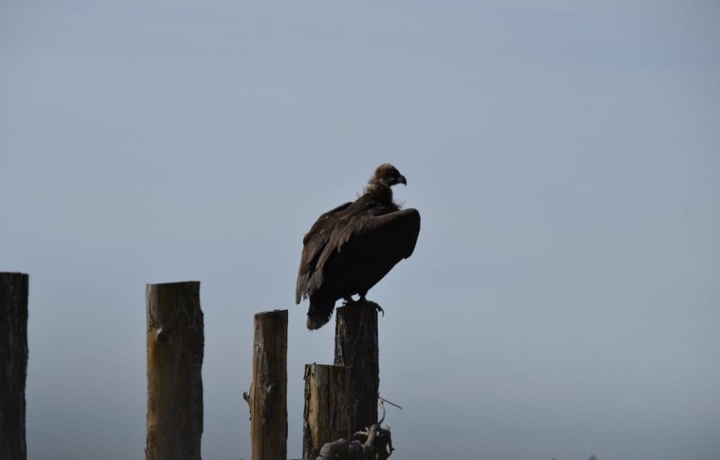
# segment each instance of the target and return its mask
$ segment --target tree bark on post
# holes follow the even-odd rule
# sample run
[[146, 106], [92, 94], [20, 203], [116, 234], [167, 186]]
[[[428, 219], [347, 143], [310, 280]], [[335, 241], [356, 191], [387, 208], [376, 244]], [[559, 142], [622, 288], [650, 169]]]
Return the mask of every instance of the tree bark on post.
[[373, 302], [367, 301], [354, 303], [337, 309], [334, 364], [350, 368], [350, 415], [351, 427], [353, 431], [363, 430], [378, 422], [379, 364], [378, 329], [378, 305]]
[[203, 410], [201, 373], [204, 347], [203, 313], [200, 304], [199, 292], [200, 282], [188, 282], [157, 284], [148, 284], [146, 288], [147, 310], [147, 367], [148, 391], [146, 460], [201, 460], [201, 439], [203, 428]]
[[326, 443], [335, 441], [340, 438], [349, 439], [352, 433], [349, 416], [348, 396], [349, 386], [349, 369], [342, 366], [307, 364], [305, 368], [305, 402], [303, 426], [303, 458], [312, 459], [316, 458], [321, 447]]
[[254, 316], [253, 378], [249, 395], [245, 395], [250, 407], [251, 423], [252, 460], [287, 460], [287, 346], [288, 310], [277, 311], [259, 313]]
[[25, 423], [26, 407], [25, 392], [28, 356], [27, 335], [28, 307], [28, 290], [29, 278], [27, 274], [17, 273], [0, 273], [0, 460], [27, 460], [26, 443], [26, 427]]

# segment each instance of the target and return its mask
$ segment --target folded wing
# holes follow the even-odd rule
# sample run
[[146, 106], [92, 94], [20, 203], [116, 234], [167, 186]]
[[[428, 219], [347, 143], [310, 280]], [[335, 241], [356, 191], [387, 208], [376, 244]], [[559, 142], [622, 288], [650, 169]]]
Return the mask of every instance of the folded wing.
[[408, 209], [375, 216], [372, 212], [353, 216], [333, 231], [317, 262], [317, 267], [322, 269], [324, 277], [323, 283], [330, 293], [339, 298], [358, 293], [363, 295], [387, 274], [400, 260], [410, 257], [414, 250], [420, 229], [420, 215], [416, 209]]
[[318, 260], [330, 239], [338, 221], [338, 215], [352, 204], [352, 202], [347, 202], [321, 215], [303, 238], [303, 248], [296, 286], [296, 303], [300, 303], [301, 299], [309, 297], [323, 283], [322, 270], [316, 271], [318, 264]]

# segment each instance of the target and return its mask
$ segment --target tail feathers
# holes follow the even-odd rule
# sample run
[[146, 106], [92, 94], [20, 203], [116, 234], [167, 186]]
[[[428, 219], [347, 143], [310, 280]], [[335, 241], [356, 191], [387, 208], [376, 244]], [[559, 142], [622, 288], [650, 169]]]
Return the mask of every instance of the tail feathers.
[[310, 330], [314, 330], [318, 329], [327, 323], [332, 316], [334, 308], [335, 301], [322, 300], [312, 299], [311, 297], [309, 309], [307, 315], [307, 328]]

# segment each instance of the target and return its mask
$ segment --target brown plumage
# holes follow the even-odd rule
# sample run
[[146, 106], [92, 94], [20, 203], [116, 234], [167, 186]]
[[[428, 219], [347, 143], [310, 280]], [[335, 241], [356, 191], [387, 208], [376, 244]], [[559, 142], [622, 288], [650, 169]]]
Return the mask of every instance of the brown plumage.
[[410, 257], [413, 252], [420, 229], [420, 215], [416, 209], [401, 210], [393, 200], [391, 186], [402, 183], [406, 186], [407, 180], [391, 164], [382, 164], [377, 169], [364, 190], [364, 194], [354, 201], [343, 204], [321, 215], [304, 237], [302, 255], [297, 280], [296, 303], [307, 297], [310, 301], [307, 323], [308, 329], [318, 329], [329, 321], [336, 301], [341, 298], [351, 303], [353, 295], [358, 294], [363, 302], [369, 289], [382, 279], [400, 260]]

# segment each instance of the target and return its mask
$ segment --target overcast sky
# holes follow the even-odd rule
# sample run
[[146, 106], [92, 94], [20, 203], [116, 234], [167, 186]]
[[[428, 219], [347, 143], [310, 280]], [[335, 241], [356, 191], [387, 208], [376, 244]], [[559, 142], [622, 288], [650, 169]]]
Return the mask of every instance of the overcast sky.
[[289, 309], [289, 457], [301, 457], [303, 364], [332, 362], [334, 322], [313, 334], [305, 329], [306, 304], [293, 305], [302, 236], [320, 213], [356, 197], [378, 163], [392, 162], [409, 180], [395, 197], [422, 214], [422, 229], [414, 256], [398, 265], [368, 296], [386, 309], [380, 324], [381, 393], [404, 408], [387, 410], [398, 459], [583, 460], [714, 460], [720, 456], [720, 185], [720, 5], [714, 1], [403, 1], [388, 2], [124, 1], [2, 1], [0, 7], [0, 270], [30, 273], [29, 364], [27, 394], [28, 459], [142, 459], [145, 442], [145, 283], [199, 280], [206, 327], [204, 459], [250, 459], [248, 410], [241, 396], [251, 382], [252, 315], [263, 310]]

